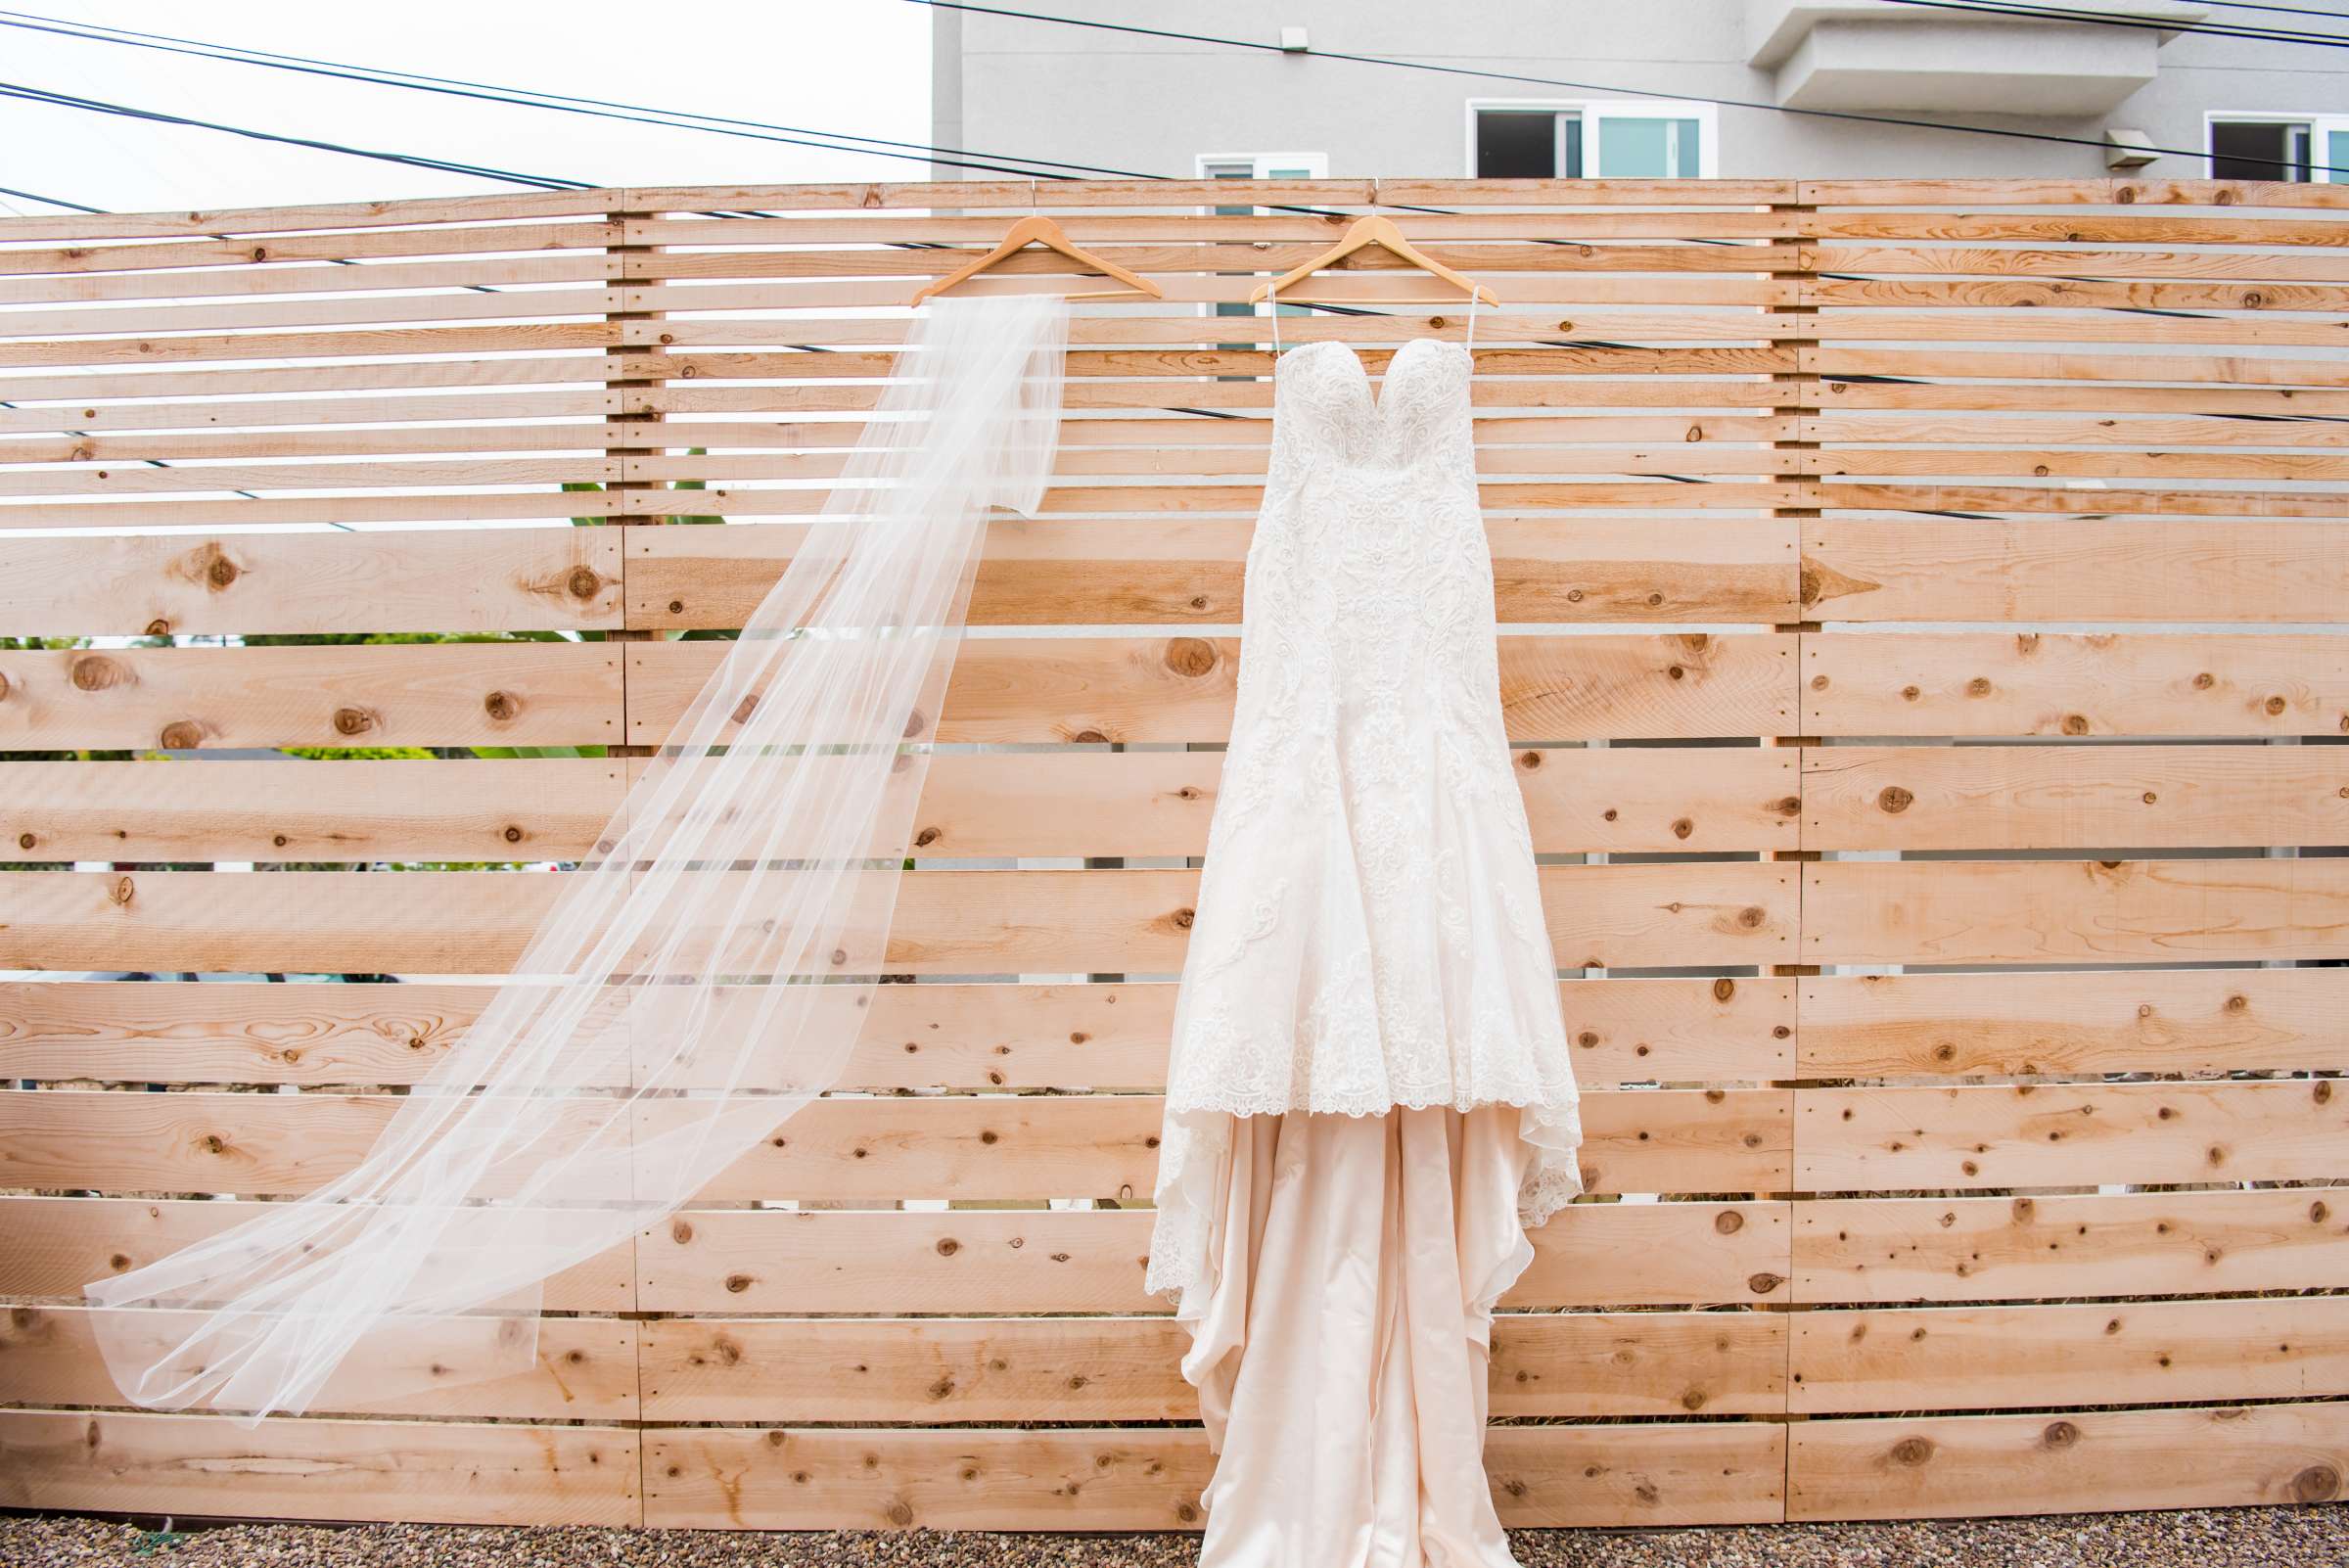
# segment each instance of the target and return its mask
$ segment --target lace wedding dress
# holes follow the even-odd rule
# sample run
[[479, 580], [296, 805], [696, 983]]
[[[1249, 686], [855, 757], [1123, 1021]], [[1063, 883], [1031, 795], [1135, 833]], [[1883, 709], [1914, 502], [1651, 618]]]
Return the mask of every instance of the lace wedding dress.
[[1579, 1109], [1531, 841], [1500, 713], [1492, 565], [1476, 488], [1470, 411], [1471, 350], [1421, 338], [1393, 355], [1380, 395], [1346, 343], [1313, 341], [1276, 359], [1270, 467], [1248, 561], [1237, 704], [1175, 1014], [1147, 1287], [1174, 1298], [1216, 1467], [1201, 1561], [1266, 1568], [1488, 1568], [1512, 1562], [1482, 1469], [1492, 1307], [1533, 1257], [1525, 1234], [1581, 1191]]

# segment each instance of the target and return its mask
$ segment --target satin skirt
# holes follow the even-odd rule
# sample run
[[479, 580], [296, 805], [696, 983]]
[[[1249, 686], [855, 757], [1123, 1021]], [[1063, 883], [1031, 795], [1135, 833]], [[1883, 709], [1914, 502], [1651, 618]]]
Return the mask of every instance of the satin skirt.
[[1201, 1568], [1515, 1568], [1483, 1465], [1493, 1305], [1533, 1259], [1516, 1208], [1519, 1187], [1535, 1149], [1520, 1137], [1521, 1111], [1496, 1103], [1471, 1110], [1399, 1108], [1367, 1117], [1297, 1113], [1235, 1119], [1207, 1259], [1213, 1287], [1189, 1292], [1182, 1316], [1192, 1340], [1181, 1372], [1196, 1388], [1216, 1468], [1200, 1499], [1206, 1512]]

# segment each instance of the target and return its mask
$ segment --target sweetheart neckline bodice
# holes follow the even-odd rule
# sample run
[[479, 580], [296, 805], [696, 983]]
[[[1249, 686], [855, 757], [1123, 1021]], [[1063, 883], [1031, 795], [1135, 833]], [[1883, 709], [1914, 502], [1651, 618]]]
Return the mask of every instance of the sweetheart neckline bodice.
[[[1385, 400], [1379, 390], [1371, 386], [1368, 367], [1359, 351], [1347, 342], [1335, 339], [1323, 339], [1304, 344], [1281, 353], [1275, 361], [1274, 372], [1276, 378], [1281, 374], [1282, 368], [1302, 354], [1318, 347], [1334, 347], [1342, 350], [1359, 374], [1373, 408], [1382, 408]], [[1390, 356], [1387, 374], [1391, 377], [1407, 352], [1421, 345], [1451, 350], [1467, 357], [1470, 351], [1463, 345], [1441, 339], [1415, 338], [1406, 342]]]

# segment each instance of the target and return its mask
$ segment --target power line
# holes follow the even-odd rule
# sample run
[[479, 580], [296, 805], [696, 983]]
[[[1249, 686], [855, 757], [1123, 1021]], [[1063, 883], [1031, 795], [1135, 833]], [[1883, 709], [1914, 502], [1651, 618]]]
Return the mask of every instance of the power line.
[[2287, 17], [2331, 17], [2339, 22], [2349, 22], [2349, 12], [2322, 12], [2306, 5], [2250, 5], [2250, 0], [2201, 0], [2202, 4], [2227, 12], [2280, 12]]
[[[1094, 20], [1042, 14], [962, 0], [907, 0], [916, 5], [1076, 27], [1291, 56], [1296, 55], [1440, 74], [1567, 88], [1588, 92], [1737, 108], [1799, 116], [2107, 150], [2109, 144], [2101, 139], [1787, 105], [1495, 70], [1425, 61], [1313, 48], [1292, 51], [1281, 44]], [[2211, 156], [2205, 151], [2132, 144], [2142, 151], [2201, 161]], [[2349, 176], [2349, 166], [2296, 164], [2282, 160], [2248, 160], [2283, 168], [2309, 168]]]
[[2247, 25], [2155, 22], [2049, 5], [2029, 4], [1979, 3], [1975, 0], [1881, 0], [1888, 4], [2056, 23], [2106, 26], [2135, 30], [2183, 33], [2314, 47], [2349, 48], [2349, 36], [2293, 29], [2254, 27]]
[[530, 174], [429, 157], [354, 147], [329, 141], [271, 132], [76, 96], [0, 80], [0, 97], [190, 128], [200, 128], [258, 141], [363, 158], [392, 163], [549, 190], [585, 190], [597, 188], [593, 182]]
[[103, 213], [106, 209], [69, 201], [53, 198], [20, 189], [0, 186], [0, 194], [30, 200], [48, 206], [93, 214]]
[[409, 72], [69, 21], [27, 13], [0, 10], [0, 26], [33, 32], [451, 97], [837, 152], [847, 152], [1040, 178], [1069, 179], [1084, 173], [1135, 178], [1159, 177], [1116, 167], [990, 154], [842, 133]]

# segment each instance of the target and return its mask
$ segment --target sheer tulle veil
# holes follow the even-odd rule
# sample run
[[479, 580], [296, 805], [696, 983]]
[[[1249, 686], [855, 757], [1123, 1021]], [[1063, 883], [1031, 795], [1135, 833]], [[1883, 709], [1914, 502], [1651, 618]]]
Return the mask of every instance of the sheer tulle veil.
[[792, 530], [789, 563], [653, 757], [643, 759], [616, 813], [468, 1029], [404, 1098], [356, 1166], [292, 1202], [252, 1205], [254, 1217], [84, 1290], [108, 1367], [128, 1398], [152, 1409], [217, 1409], [243, 1418], [381, 1404], [485, 1377], [533, 1375], [538, 1314], [550, 1277], [622, 1254], [617, 1250], [772, 1139], [782, 1122], [842, 1078], [886, 964], [898, 882], [990, 509], [1035, 513], [1049, 479], [1060, 422], [1069, 305], [1056, 295], [940, 297], [911, 318], [904, 349], [819, 514]]

